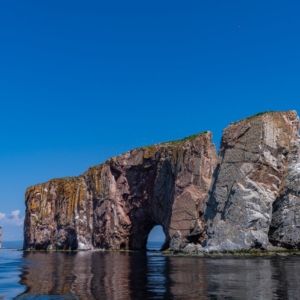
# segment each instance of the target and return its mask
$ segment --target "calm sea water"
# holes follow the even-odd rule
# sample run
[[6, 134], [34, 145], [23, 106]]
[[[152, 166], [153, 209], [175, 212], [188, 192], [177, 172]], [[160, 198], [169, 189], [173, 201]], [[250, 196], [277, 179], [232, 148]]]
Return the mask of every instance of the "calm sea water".
[[[115, 299], [300, 299], [300, 258], [296, 257], [283, 258], [221, 259], [192, 258], [184, 257], [166, 257], [156, 252], [137, 253], [133, 252], [34, 252], [25, 252], [8, 249], [1, 249], [0, 254], [0, 299]], [[153, 243], [148, 248], [159, 249], [159, 244]]]

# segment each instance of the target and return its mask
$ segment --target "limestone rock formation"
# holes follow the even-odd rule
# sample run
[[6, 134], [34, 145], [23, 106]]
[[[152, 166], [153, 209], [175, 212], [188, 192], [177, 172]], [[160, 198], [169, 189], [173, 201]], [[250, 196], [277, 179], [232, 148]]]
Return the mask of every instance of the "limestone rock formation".
[[[298, 155], [297, 148], [299, 121], [295, 111], [268, 113], [255, 116], [230, 125], [224, 130], [219, 153], [219, 160], [216, 168], [205, 215], [207, 222], [207, 233], [208, 239], [204, 244], [210, 250], [231, 250], [257, 248], [267, 248], [269, 244], [269, 239], [268, 235], [272, 218], [273, 204], [275, 200], [276, 217], [273, 221], [273, 231], [272, 238], [276, 240], [280, 239], [281, 231], [292, 227], [291, 221], [298, 225], [299, 212], [293, 215], [293, 211], [297, 209], [298, 198], [294, 195], [299, 186], [299, 170], [297, 166]], [[282, 201], [293, 206], [288, 217], [283, 217], [286, 206]], [[298, 234], [298, 231], [290, 231], [290, 235]], [[298, 181], [291, 183], [290, 179]], [[282, 216], [285, 221], [282, 225]]]
[[176, 141], [135, 149], [124, 154], [110, 159], [104, 163], [90, 168], [82, 175], [78, 177], [55, 179], [28, 188], [26, 192], [26, 212], [24, 234], [24, 249], [127, 249], [138, 250], [145, 249], [148, 235], [155, 225], [162, 225], [166, 237], [163, 249], [184, 250], [188, 252], [219, 251], [257, 248], [264, 249], [275, 246], [300, 248], [300, 154], [299, 119], [295, 111], [262, 113], [231, 124], [224, 130], [217, 160], [211, 134], [207, 132]]
[[24, 233], [24, 249], [129, 249], [138, 250], [146, 248], [148, 234], [155, 225], [162, 225], [166, 238], [163, 248], [180, 249], [190, 242], [201, 244], [205, 237], [205, 226], [204, 217], [205, 201], [211, 182], [213, 172], [217, 162], [215, 147], [211, 140], [211, 132], [201, 133], [182, 140], [159, 144], [134, 150], [108, 160], [104, 163], [90, 168], [82, 175], [78, 177], [54, 179], [42, 184], [29, 187], [26, 192], [26, 211]]

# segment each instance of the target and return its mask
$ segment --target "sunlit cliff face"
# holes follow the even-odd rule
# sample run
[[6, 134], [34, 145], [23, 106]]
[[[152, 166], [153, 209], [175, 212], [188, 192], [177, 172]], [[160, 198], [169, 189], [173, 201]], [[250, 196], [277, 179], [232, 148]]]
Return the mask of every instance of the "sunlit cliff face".
[[[272, 219], [277, 218], [274, 214], [274, 201], [280, 198], [284, 189], [286, 172], [289, 167], [295, 170], [295, 166], [290, 166], [294, 151], [299, 152], [298, 140], [299, 120], [295, 110], [287, 112], [272, 112], [259, 115], [230, 124], [224, 131], [219, 152], [219, 161], [214, 179], [213, 188], [209, 198], [206, 216], [208, 223], [208, 240], [206, 244], [210, 250], [231, 250], [257, 248], [267, 249], [269, 245], [270, 228]], [[294, 222], [290, 222], [291, 229]], [[284, 214], [280, 216], [285, 219]]]
[[190, 242], [201, 244], [205, 236], [205, 223], [203, 217], [206, 198], [217, 161], [215, 150], [210, 132], [205, 132], [182, 140], [136, 149], [119, 156], [112, 158], [101, 165], [89, 168], [82, 176], [72, 178], [54, 179], [46, 183], [33, 186], [27, 189], [26, 196], [26, 202], [25, 237], [24, 248], [49, 249], [125, 249], [141, 250], [146, 248], [147, 238], [152, 228], [156, 225], [162, 225], [166, 238], [163, 248], [172, 247], [177, 250]]
[[300, 168], [299, 118], [294, 110], [286, 112], [267, 112], [231, 124], [224, 130], [217, 161], [211, 133], [207, 132], [176, 141], [135, 149], [124, 154], [110, 159], [101, 165], [92, 167], [79, 177], [56, 179], [30, 187], [26, 191], [26, 211], [24, 248], [45, 249], [122, 249], [145, 250], [149, 233], [154, 226], [161, 225], [166, 237], [163, 248], [177, 250], [187, 249], [192, 252], [248, 249], [255, 248], [266, 249], [271, 246], [300, 247]]

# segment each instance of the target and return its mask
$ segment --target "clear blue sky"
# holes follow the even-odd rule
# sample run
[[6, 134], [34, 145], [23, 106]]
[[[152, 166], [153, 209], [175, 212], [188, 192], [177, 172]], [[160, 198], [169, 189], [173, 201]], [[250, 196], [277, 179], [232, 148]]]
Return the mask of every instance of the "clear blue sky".
[[4, 240], [22, 239], [22, 218], [24, 214], [24, 193], [27, 186], [57, 177], [79, 175], [91, 165], [100, 163], [108, 158], [135, 147], [179, 138], [206, 130], [211, 130], [218, 147], [222, 130], [231, 122], [261, 111], [295, 109], [299, 111], [300, 33], [300, 1], [173, 1], [42, 1], [0, 0], [0, 126], [1, 130], [0, 181], [0, 224], [4, 229]]

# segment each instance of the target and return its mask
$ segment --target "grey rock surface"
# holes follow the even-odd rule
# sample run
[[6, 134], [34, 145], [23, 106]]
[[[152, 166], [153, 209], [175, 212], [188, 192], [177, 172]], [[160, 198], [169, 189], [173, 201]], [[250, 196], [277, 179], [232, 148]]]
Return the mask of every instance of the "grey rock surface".
[[279, 196], [275, 201], [273, 205], [273, 212], [271, 225], [269, 235], [269, 239], [272, 244], [276, 246], [291, 247], [300, 247], [300, 141], [299, 139], [292, 144], [291, 150], [288, 156], [288, 164], [281, 190]]
[[219, 160], [214, 176], [205, 214], [207, 222], [207, 241], [203, 244], [210, 250], [233, 250], [257, 248], [267, 249], [269, 242], [268, 234], [272, 218], [273, 202], [277, 199], [287, 166], [287, 158], [293, 150], [293, 144], [298, 138], [299, 121], [295, 111], [267, 113], [249, 118], [230, 125], [224, 130], [219, 155]]

